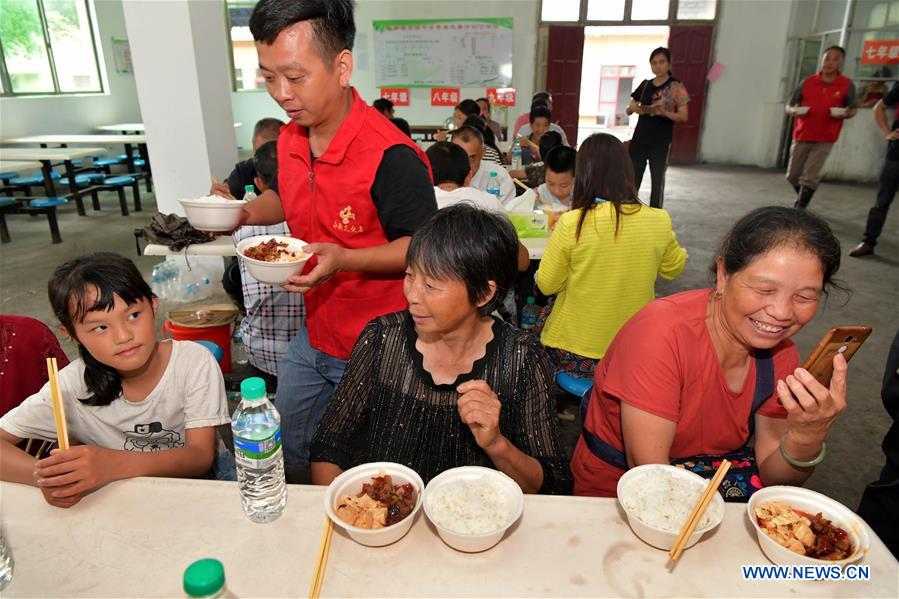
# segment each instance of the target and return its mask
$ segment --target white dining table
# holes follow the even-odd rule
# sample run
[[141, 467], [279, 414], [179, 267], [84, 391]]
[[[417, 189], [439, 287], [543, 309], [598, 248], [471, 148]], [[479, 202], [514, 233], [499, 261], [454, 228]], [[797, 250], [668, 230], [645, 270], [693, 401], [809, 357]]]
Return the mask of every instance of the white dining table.
[[220, 235], [210, 242], [190, 245], [178, 251], [173, 250], [167, 246], [160, 244], [148, 244], [144, 247], [143, 254], [146, 256], [168, 256], [185, 255], [190, 256], [194, 255], [199, 256], [217, 256], [228, 257], [237, 255], [236, 248], [231, 235]]
[[[876, 535], [861, 563], [869, 567], [869, 581], [744, 581], [741, 565], [767, 565], [742, 504], [727, 504], [723, 524], [686, 552], [672, 569], [666, 552], [648, 546], [632, 534], [615, 499], [539, 496], [526, 496], [523, 515], [498, 545], [480, 554], [459, 553], [443, 543], [421, 510], [408, 535], [391, 545], [379, 548], [360, 546], [335, 526], [321, 592], [322, 597], [591, 597], [603, 596], [730, 597], [897, 597], [899, 565]], [[36, 488], [13, 483], [0, 483], [0, 510], [4, 532], [15, 561], [14, 575], [3, 597], [180, 597], [183, 570], [195, 560], [214, 556], [224, 564], [228, 589], [238, 597], [297, 597], [308, 593], [324, 522], [324, 487], [289, 485], [286, 512], [268, 525], [252, 523], [242, 513], [236, 483], [185, 479], [140, 478], [110, 483], [68, 510], [48, 506]]]
[[0, 172], [5, 172], [24, 171], [28, 170], [39, 169], [42, 167], [42, 163], [38, 161], [28, 160], [29, 161], [19, 160], [14, 161], [10, 160], [2, 160], [0, 163]]
[[146, 143], [146, 136], [142, 134], [119, 135], [105, 134], [48, 134], [46, 135], [39, 135], [23, 136], [3, 139], [3, 143], [33, 144], [92, 144], [96, 145], [117, 144], [142, 144]]
[[[145, 124], [138, 122], [133, 122], [129, 123], [119, 123], [104, 125], [94, 127], [98, 130], [103, 131], [122, 132], [120, 133], [132, 132], [141, 133], [145, 132]], [[242, 122], [233, 122], [234, 128], [238, 128], [242, 126]]]
[[106, 148], [102, 147], [55, 148], [37, 147], [33, 148], [27, 147], [0, 147], [0, 161], [40, 161], [44, 178], [44, 186], [49, 196], [57, 196], [54, 182], [50, 174], [54, 162], [62, 161], [66, 171], [66, 175], [70, 183], [68, 196], [72, 197], [76, 202], [78, 214], [82, 216], [86, 214], [83, 204], [83, 195], [75, 180], [75, 168], [71, 161], [107, 152]]

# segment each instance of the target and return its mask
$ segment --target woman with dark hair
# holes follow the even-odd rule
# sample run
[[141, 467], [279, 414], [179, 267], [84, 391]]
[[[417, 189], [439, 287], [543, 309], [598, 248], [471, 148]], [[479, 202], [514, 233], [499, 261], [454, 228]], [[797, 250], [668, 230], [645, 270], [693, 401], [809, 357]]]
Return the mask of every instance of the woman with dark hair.
[[644, 80], [632, 94], [627, 114], [640, 114], [634, 134], [629, 143], [629, 153], [632, 161], [635, 178], [635, 187], [639, 191], [648, 160], [651, 174], [651, 207], [663, 208], [665, 174], [669, 149], [672, 139], [674, 123], [686, 122], [688, 118], [688, 108], [689, 96], [682, 82], [674, 77], [671, 72], [671, 53], [667, 48], [659, 47], [650, 54], [650, 65], [655, 78]]
[[571, 479], [565, 452], [561, 445], [552, 394], [553, 382], [548, 358], [534, 337], [490, 315], [516, 280], [517, 244], [516, 232], [505, 217], [461, 203], [438, 211], [414, 236], [408, 252], [404, 289], [410, 309], [377, 318], [367, 325], [355, 346], [342, 380], [318, 428], [311, 447], [313, 483], [328, 484], [342, 471], [365, 462], [386, 460], [405, 464], [416, 470], [426, 482], [446, 469], [466, 465], [478, 465], [499, 469], [515, 480], [525, 492], [570, 493]]
[[593, 134], [582, 144], [576, 159], [576, 175], [572, 197], [572, 210], [562, 215], [556, 225], [536, 274], [537, 284], [543, 294], [557, 296], [540, 338], [558, 368], [576, 375], [590, 377], [618, 330], [635, 312], [654, 299], [654, 285], [657, 275], [671, 280], [682, 274], [688, 253], [677, 243], [668, 212], [643, 206], [637, 200], [633, 182], [632, 167], [622, 143], [614, 136], [607, 134]]
[[[846, 361], [840, 354], [833, 359], [834, 375], [828, 388], [799, 366], [799, 356], [791, 337], [812, 320], [840, 265], [840, 244], [825, 221], [804, 211], [782, 207], [767, 207], [754, 210], [739, 220], [726, 236], [711, 269], [715, 287], [679, 293], [650, 303], [624, 325], [596, 370], [595, 383], [586, 409], [583, 432], [572, 461], [577, 495], [615, 496], [617, 481], [628, 468], [644, 464], [672, 462], [709, 477], [723, 458], [733, 465], [722, 486], [726, 499], [743, 500], [762, 485], [801, 485], [825, 455], [825, 438], [846, 403]], [[747, 444], [754, 433], [753, 447]]]
[[[480, 106], [473, 100], [469, 99], [465, 99], [455, 106], [452, 117], [453, 131], [463, 126], [470, 117], [480, 115]], [[446, 141], [447, 136], [450, 132], [442, 129], [435, 132], [435, 141]]]

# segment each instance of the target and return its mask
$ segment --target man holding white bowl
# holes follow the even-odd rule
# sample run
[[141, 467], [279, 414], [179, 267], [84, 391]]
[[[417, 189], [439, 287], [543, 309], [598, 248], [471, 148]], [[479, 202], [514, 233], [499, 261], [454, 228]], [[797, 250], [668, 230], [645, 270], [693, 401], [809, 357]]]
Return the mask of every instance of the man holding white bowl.
[[807, 208], [820, 182], [820, 173], [829, 154], [840, 133], [844, 120], [856, 114], [856, 95], [853, 82], [841, 73], [846, 50], [839, 46], [831, 46], [824, 51], [820, 72], [805, 78], [795, 90], [786, 108], [786, 112], [794, 118], [793, 141], [786, 178], [797, 193], [794, 207], [801, 209]]

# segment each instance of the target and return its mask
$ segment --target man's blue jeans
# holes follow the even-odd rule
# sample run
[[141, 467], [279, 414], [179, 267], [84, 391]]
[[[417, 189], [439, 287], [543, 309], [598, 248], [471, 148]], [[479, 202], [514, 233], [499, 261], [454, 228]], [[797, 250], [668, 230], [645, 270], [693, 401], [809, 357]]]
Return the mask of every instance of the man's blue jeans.
[[287, 351], [278, 364], [278, 377], [276, 407], [280, 414], [285, 464], [287, 468], [303, 466], [309, 463], [310, 443], [333, 394], [343, 375], [347, 362], [311, 347], [306, 329], [302, 327], [290, 343]]

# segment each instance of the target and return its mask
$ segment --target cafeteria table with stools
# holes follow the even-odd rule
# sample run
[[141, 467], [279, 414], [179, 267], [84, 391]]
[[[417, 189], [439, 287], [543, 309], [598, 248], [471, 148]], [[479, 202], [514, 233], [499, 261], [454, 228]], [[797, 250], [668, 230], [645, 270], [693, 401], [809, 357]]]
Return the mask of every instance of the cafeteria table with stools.
[[149, 165], [149, 158], [146, 145], [146, 136], [142, 134], [116, 135], [111, 134], [53, 134], [49, 135], [36, 135], [3, 139], [3, 143], [32, 144], [38, 144], [42, 147], [46, 147], [51, 144], [64, 146], [85, 144], [98, 145], [123, 145], [125, 150], [125, 158], [128, 172], [133, 174], [137, 172], [134, 161], [134, 150], [132, 146], [136, 145], [145, 165]]
[[[744, 580], [741, 565], [768, 565], [747, 516], [746, 504], [727, 503], [722, 525], [684, 553], [672, 569], [666, 552], [646, 545], [631, 532], [616, 499], [526, 495], [523, 515], [497, 546], [478, 554], [459, 553], [443, 543], [421, 509], [408, 535], [391, 545], [378, 548], [360, 546], [335, 525], [321, 591], [322, 597], [594, 597], [598, 596], [735, 597], [896, 597], [899, 590], [899, 564], [875, 534], [861, 564], [869, 567], [869, 581]], [[184, 596], [181, 586], [184, 569], [197, 559], [213, 557], [223, 562], [228, 590], [238, 597], [276, 597], [307, 596], [325, 520], [323, 504], [325, 487], [289, 485], [286, 509], [280, 518], [268, 524], [254, 524], [243, 515], [236, 482], [185, 479], [137, 478], [112, 483], [88, 495], [68, 510], [49, 506], [37, 488], [14, 483], [0, 483], [4, 535], [15, 560], [15, 571], [3, 597], [65, 597]]]
[[57, 196], [52, 177], [52, 166], [53, 162], [63, 161], [69, 183], [69, 191], [66, 195], [73, 198], [76, 202], [79, 215], [85, 216], [82, 198], [84, 194], [80, 190], [75, 178], [75, 169], [72, 161], [105, 152], [107, 148], [101, 147], [71, 148], [20, 148], [0, 147], [0, 161], [41, 161], [45, 186], [48, 196], [53, 197]]
[[35, 161], [29, 161], [17, 160], [15, 161], [9, 160], [0, 161], [0, 174], [10, 174], [15, 173], [15, 176], [20, 176], [22, 171], [24, 171], [42, 168], [42, 163]]
[[[106, 125], [97, 126], [96, 129], [102, 131], [118, 132], [123, 134], [134, 133], [145, 133], [145, 124], [138, 122], [132, 122], [130, 123], [117, 123]], [[233, 122], [234, 128], [238, 128], [242, 126], [242, 122]]]

